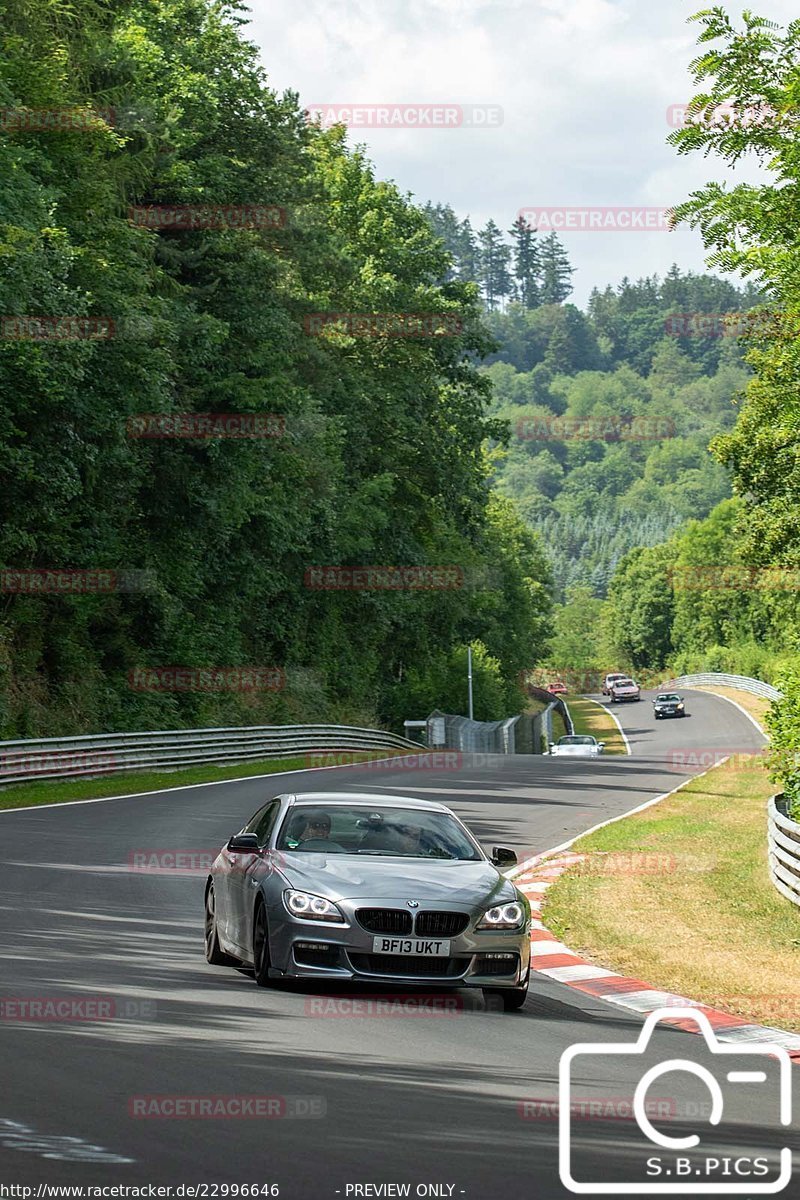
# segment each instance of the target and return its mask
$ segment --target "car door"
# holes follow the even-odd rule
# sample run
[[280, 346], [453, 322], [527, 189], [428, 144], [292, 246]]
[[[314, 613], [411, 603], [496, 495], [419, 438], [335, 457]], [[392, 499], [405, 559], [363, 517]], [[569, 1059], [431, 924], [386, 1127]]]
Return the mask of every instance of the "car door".
[[[264, 864], [260, 854], [225, 851], [231, 857], [231, 866], [228, 875], [229, 926], [231, 940], [243, 950], [249, 952], [251, 948], [251, 924], [254, 894], [262, 874], [260, 869]], [[243, 832], [257, 834], [260, 852], [268, 845], [271, 833], [281, 807], [281, 798], [273, 799], [257, 812]]]

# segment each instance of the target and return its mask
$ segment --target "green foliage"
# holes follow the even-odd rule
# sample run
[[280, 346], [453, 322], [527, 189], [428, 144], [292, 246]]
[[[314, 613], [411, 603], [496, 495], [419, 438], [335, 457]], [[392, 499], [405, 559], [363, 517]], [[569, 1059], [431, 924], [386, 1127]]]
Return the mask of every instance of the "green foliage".
[[[202, 0], [128, 0], [116, 6], [0, 0], [4, 53], [0, 75], [0, 105], [36, 109], [115, 108], [118, 120], [71, 131], [7, 131], [0, 139], [0, 313], [110, 317], [117, 328], [113, 339], [58, 342], [0, 340], [0, 565], [6, 568], [140, 569], [152, 573], [152, 590], [108, 595], [5, 596], [0, 633], [0, 731], [7, 736], [183, 725], [321, 719], [401, 722], [400, 688], [412, 665], [423, 673], [480, 635], [510, 704], [518, 672], [541, 645], [548, 606], [546, 562], [535, 538], [488, 498], [484, 441], [503, 438], [501, 424], [486, 415], [488, 385], [474, 366], [490, 349], [467, 251], [456, 271], [423, 212], [375, 174], [361, 152], [347, 150], [343, 131], [308, 126], [293, 94], [278, 96], [267, 86], [255, 48], [241, 38], [239, 6]], [[287, 691], [274, 695], [154, 694], [131, 692], [126, 677], [135, 666], [282, 665]], [[303, 585], [309, 567], [325, 565], [460, 565], [468, 585], [449, 591], [318, 592]], [[285, 438], [132, 440], [125, 423], [137, 413], [275, 413], [287, 419]], [[286, 208], [286, 227], [150, 230], [127, 219], [128, 205], [265, 204]], [[309, 337], [303, 317], [324, 311], [450, 313], [463, 322], [457, 337], [356, 337], [338, 325]], [[497, 576], [503, 585], [488, 590], [474, 581]]]
[[772, 778], [782, 786], [793, 818], [800, 821], [800, 656], [785, 664], [776, 679], [776, 685], [782, 693], [782, 699], [773, 702], [765, 719], [771, 738]]

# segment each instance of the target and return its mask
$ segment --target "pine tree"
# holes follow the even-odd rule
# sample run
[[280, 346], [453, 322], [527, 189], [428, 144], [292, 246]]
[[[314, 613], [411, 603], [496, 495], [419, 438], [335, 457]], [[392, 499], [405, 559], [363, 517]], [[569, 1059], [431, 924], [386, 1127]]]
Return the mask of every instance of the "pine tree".
[[571, 277], [574, 272], [565, 249], [556, 233], [551, 233], [542, 242], [539, 248], [539, 252], [541, 280], [541, 304], [562, 304], [573, 291]]
[[538, 249], [536, 242], [536, 230], [530, 227], [521, 215], [514, 223], [509, 232], [513, 240], [513, 259], [516, 288], [516, 296], [525, 309], [534, 309], [540, 305], [540, 267]]
[[503, 240], [501, 230], [491, 218], [478, 235], [478, 274], [488, 309], [492, 312], [501, 301], [512, 293], [513, 283], [509, 269], [512, 250]]

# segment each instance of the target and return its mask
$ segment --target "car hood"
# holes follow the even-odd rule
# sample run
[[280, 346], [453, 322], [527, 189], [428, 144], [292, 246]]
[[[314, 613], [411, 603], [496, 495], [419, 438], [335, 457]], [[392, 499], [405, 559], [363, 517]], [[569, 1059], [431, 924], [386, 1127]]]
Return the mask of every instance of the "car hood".
[[596, 755], [598, 751], [597, 747], [585, 746], [566, 746], [564, 747], [555, 747], [550, 753], [556, 756], [579, 756]]
[[488, 861], [445, 861], [426, 859], [379, 859], [368, 856], [317, 853], [299, 854], [284, 851], [281, 872], [292, 887], [322, 894], [331, 899], [371, 899], [412, 897], [419, 901], [470, 903], [489, 897], [497, 901], [502, 897], [515, 898], [515, 887]]
[[631, 693], [639, 691], [638, 685], [613, 685], [613, 690], [625, 694]]

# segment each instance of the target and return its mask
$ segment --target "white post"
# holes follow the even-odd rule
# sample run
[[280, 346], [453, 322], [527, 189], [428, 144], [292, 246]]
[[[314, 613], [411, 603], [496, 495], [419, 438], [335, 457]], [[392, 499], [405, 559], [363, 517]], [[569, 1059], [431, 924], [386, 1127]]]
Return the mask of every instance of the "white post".
[[473, 718], [473, 685], [472, 662], [472, 653], [471, 646], [468, 646], [468, 686], [469, 708], [468, 714], [471, 721]]

